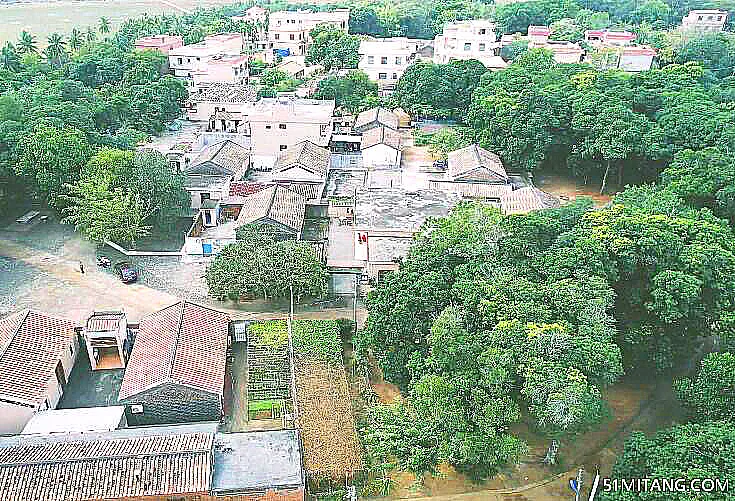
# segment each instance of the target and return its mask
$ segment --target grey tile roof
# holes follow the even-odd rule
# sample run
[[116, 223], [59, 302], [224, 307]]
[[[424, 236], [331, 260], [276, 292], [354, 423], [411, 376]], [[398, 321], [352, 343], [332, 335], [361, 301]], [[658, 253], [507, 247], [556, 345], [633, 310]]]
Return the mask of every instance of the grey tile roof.
[[465, 198], [490, 199], [500, 199], [500, 197], [512, 191], [512, 184], [494, 184], [471, 182], [457, 182], [435, 181], [429, 181], [429, 188], [433, 190], [437, 190], [460, 194]]
[[49, 380], [54, 374], [57, 365], [62, 356], [73, 344], [75, 336], [74, 325], [71, 321], [57, 318], [31, 310], [23, 310], [0, 320], [0, 398], [37, 407], [44, 401]]
[[524, 214], [535, 210], [539, 210], [562, 207], [560, 200], [556, 197], [535, 187], [526, 187], [512, 191], [501, 197], [501, 209], [504, 214]]
[[364, 131], [374, 127], [383, 126], [397, 130], [399, 126], [399, 119], [397, 115], [386, 109], [381, 107], [377, 107], [365, 111], [361, 113], [355, 118], [354, 129], [358, 131]]
[[385, 144], [394, 149], [399, 150], [401, 145], [401, 134], [395, 130], [382, 126], [380, 126], [364, 131], [361, 137], [361, 149], [363, 150], [379, 144]]
[[298, 434], [296, 430], [273, 431], [224, 434], [220, 433], [216, 435], [214, 446], [214, 472], [212, 482], [212, 492], [221, 495], [243, 493], [270, 488], [302, 488], [304, 483]]
[[247, 196], [243, 201], [243, 205], [237, 220], [238, 227], [254, 222], [267, 219], [283, 225], [299, 234], [303, 227], [305, 215], [306, 198], [299, 194], [280, 185], [276, 185]]
[[501, 183], [508, 183], [508, 177], [501, 160], [499, 156], [484, 149], [474, 144], [461, 149], [450, 152], [448, 156], [448, 167], [447, 171], [448, 175], [452, 180], [459, 181], [494, 182]]
[[274, 179], [290, 179], [288, 171], [294, 168], [300, 168], [305, 170], [320, 178], [325, 178], [330, 164], [330, 153], [328, 149], [317, 145], [308, 140], [298, 143], [281, 154], [277, 159], [273, 167]]
[[171, 382], [194, 388], [217, 395], [223, 395], [229, 326], [229, 318], [226, 314], [186, 301], [182, 301], [142, 318], [136, 340], [124, 377], [118, 399], [122, 401], [151, 388]]
[[157, 427], [119, 430], [110, 432], [87, 432], [82, 434], [24, 435], [21, 439], [10, 437], [0, 439], [0, 499], [7, 501], [73, 501], [164, 496], [178, 494], [209, 493], [212, 468], [212, 450], [216, 425]]
[[209, 146], [202, 151], [183, 172], [187, 175], [219, 175], [236, 176], [242, 173], [243, 169], [247, 167], [249, 163], [250, 151], [242, 146], [229, 140], [225, 140]]
[[257, 101], [257, 88], [253, 86], [220, 82], [209, 84], [199, 92], [189, 97], [189, 102], [210, 102], [233, 103], [238, 103], [253, 102]]

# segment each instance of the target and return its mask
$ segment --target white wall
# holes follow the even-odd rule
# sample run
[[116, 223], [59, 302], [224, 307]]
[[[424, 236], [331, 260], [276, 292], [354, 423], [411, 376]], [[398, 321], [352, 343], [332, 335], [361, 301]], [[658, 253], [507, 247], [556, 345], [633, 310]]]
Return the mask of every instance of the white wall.
[[393, 166], [397, 166], [399, 162], [399, 158], [400, 152], [385, 144], [378, 144], [362, 150], [362, 163], [365, 168], [369, 168]]
[[0, 434], [16, 434], [20, 433], [36, 411], [32, 408], [8, 403], [4, 402], [0, 402]]

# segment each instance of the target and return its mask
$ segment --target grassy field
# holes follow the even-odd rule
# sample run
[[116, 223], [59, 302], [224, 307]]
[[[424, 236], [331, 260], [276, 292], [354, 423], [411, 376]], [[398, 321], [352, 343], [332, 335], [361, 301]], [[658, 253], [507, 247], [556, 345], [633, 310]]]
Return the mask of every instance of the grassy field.
[[26, 30], [38, 37], [40, 45], [44, 45], [47, 36], [54, 32], [67, 34], [75, 27], [82, 29], [88, 26], [97, 26], [100, 17], [108, 17], [114, 30], [127, 18], [139, 16], [145, 13], [153, 15], [162, 13], [179, 14], [197, 7], [206, 7], [234, 3], [230, 0], [90, 0], [70, 1], [62, 1], [25, 3], [0, 6], [0, 43], [3, 44], [7, 41], [15, 41], [22, 30]]

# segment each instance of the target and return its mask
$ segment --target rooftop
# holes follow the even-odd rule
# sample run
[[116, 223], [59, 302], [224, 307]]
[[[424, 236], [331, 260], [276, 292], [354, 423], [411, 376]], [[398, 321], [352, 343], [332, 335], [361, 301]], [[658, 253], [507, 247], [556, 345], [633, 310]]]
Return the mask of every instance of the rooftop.
[[243, 198], [243, 205], [236, 223], [238, 227], [263, 219], [269, 219], [290, 229], [299, 234], [303, 226], [305, 216], [306, 198], [296, 192], [279, 185], [274, 185]]
[[447, 167], [447, 173], [450, 178], [456, 181], [472, 181], [485, 180], [491, 182], [507, 182], [508, 177], [501, 160], [498, 155], [482, 148], [478, 144], [473, 144], [461, 149], [453, 151], [448, 154]]
[[357, 115], [355, 120], [354, 127], [357, 130], [362, 129], [371, 124], [381, 125], [392, 129], [397, 130], [399, 126], [399, 121], [397, 116], [389, 110], [381, 107], [377, 107], [365, 111]]
[[212, 491], [218, 495], [243, 493], [270, 488], [300, 488], [304, 483], [298, 434], [297, 430], [283, 430], [245, 433], [217, 434], [214, 443], [214, 471], [212, 479]]
[[250, 150], [230, 140], [225, 140], [206, 147], [184, 170], [184, 174], [189, 175], [219, 175], [234, 176], [242, 173], [243, 169], [249, 165]]
[[140, 328], [125, 373], [119, 397], [121, 401], [160, 385], [171, 382], [219, 395], [223, 394], [229, 326], [229, 318], [226, 314], [186, 301], [181, 301], [143, 318], [140, 323]]
[[232, 103], [240, 103], [255, 102], [257, 99], [257, 88], [253, 86], [220, 82], [215, 82], [200, 88], [199, 92], [192, 94], [189, 98], [189, 102], [209, 102]]
[[504, 214], [525, 214], [531, 211], [561, 207], [561, 203], [558, 198], [537, 188], [529, 186], [512, 191], [501, 197], [501, 209]]
[[106, 406], [102, 407], [92, 407], [69, 409], [46, 410], [35, 414], [23, 429], [22, 434], [79, 433], [97, 431], [111, 431], [117, 429], [123, 419], [125, 411], [125, 406]]
[[357, 227], [372, 229], [392, 229], [406, 231], [418, 231], [425, 220], [430, 217], [445, 217], [462, 198], [458, 195], [435, 191], [423, 191], [409, 192], [399, 189], [380, 189], [357, 192], [357, 205], [355, 211]]
[[401, 143], [401, 137], [400, 133], [393, 129], [384, 126], [380, 126], [368, 130], [363, 133], [361, 137], [361, 149], [363, 150], [379, 144], [384, 144], [396, 150], [400, 149]]
[[120, 327], [121, 322], [125, 319], [125, 313], [118, 311], [102, 311], [98, 312], [94, 312], [87, 320], [85, 328], [88, 332], [108, 332], [117, 331]]
[[0, 396], [3, 400], [37, 407], [44, 401], [49, 382], [62, 355], [67, 352], [75, 337], [74, 325], [71, 321], [54, 317], [31, 310], [25, 310], [9, 315], [0, 321]]
[[255, 122], [307, 123], [313, 123], [326, 124], [330, 122], [334, 112], [335, 104], [334, 100], [321, 100], [281, 97], [276, 98], [263, 98], [252, 104], [251, 108], [247, 110], [248, 121]]
[[283, 175], [287, 175], [290, 169], [297, 167], [307, 171], [320, 178], [325, 177], [330, 164], [330, 153], [328, 149], [319, 146], [309, 141], [302, 141], [280, 154], [277, 159], [273, 168], [274, 176], [282, 177]]

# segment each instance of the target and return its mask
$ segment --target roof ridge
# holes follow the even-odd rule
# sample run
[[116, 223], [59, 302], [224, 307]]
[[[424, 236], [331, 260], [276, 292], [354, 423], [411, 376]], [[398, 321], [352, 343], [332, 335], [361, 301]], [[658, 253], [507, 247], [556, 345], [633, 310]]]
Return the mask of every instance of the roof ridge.
[[0, 360], [2, 358], [9, 347], [17, 335], [20, 329], [23, 325], [27, 319], [31, 311], [32, 310], [28, 308], [20, 311], [18, 316], [22, 317], [13, 331], [7, 343], [0, 352]]
[[186, 305], [186, 301], [184, 298], [181, 302], [181, 313], [179, 318], [178, 323], [175, 342], [173, 346], [172, 356], [170, 365], [169, 370], [168, 381], [174, 381], [173, 374], [174, 366], [176, 362], [179, 343], [181, 335], [181, 331], [183, 323], [183, 319], [185, 314]]

